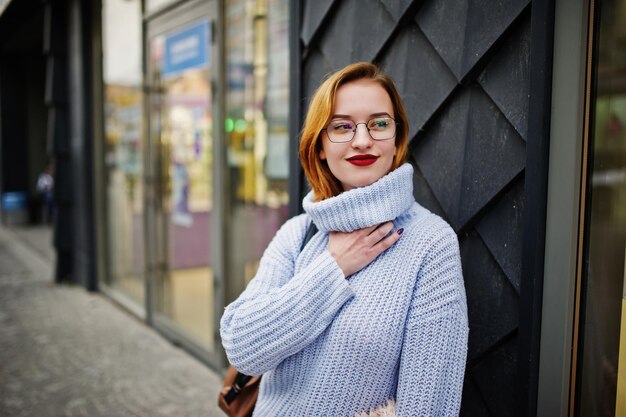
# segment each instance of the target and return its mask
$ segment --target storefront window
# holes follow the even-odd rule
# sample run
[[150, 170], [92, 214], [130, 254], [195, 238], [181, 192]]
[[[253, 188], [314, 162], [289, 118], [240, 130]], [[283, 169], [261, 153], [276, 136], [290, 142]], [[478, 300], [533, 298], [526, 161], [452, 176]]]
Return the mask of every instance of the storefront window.
[[144, 305], [144, 291], [143, 176], [142, 108], [143, 104], [141, 59], [142, 55], [141, 19], [141, 0], [104, 0], [102, 5], [104, 106], [105, 164], [108, 259], [108, 284], [141, 305]]
[[145, 5], [146, 3], [146, 10], [148, 14], [158, 11], [173, 3], [177, 0], [146, 0]]
[[227, 0], [226, 5], [226, 49], [227, 77], [225, 135], [227, 150], [227, 160], [230, 188], [227, 192], [229, 200], [230, 215], [228, 260], [230, 274], [227, 298], [231, 300], [239, 294], [255, 273], [261, 256], [265, 248], [287, 216], [288, 193], [287, 189], [289, 152], [288, 117], [289, 76], [288, 41], [288, 0]]
[[585, 272], [583, 276], [581, 369], [578, 387], [576, 413], [580, 416], [626, 416], [626, 293], [624, 288], [626, 279], [625, 255], [626, 251], [626, 24], [626, 0], [600, 0], [596, 5], [600, 10], [599, 28], [597, 42], [597, 60], [594, 64], [596, 95], [592, 98], [594, 111], [589, 154], [590, 178], [588, 192], [590, 196], [589, 214], [586, 220]]
[[189, 22], [176, 30], [150, 39], [150, 69], [152, 89], [150, 115], [153, 152], [157, 155], [156, 169], [157, 221], [156, 228], [163, 231], [159, 236], [158, 272], [155, 281], [155, 313], [160, 320], [182, 332], [208, 350], [214, 350], [213, 279], [211, 240], [213, 208], [213, 93], [211, 83], [213, 67], [211, 62], [212, 40], [210, 36], [212, 21], [203, 19]]

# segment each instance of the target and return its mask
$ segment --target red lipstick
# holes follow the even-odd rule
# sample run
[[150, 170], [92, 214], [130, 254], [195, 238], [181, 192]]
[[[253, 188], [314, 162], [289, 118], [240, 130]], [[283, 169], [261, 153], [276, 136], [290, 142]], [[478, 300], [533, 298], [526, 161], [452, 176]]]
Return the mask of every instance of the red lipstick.
[[368, 154], [365, 154], [361, 155], [356, 155], [347, 159], [347, 161], [354, 165], [359, 166], [368, 166], [374, 163], [378, 158], [379, 157], [374, 155]]

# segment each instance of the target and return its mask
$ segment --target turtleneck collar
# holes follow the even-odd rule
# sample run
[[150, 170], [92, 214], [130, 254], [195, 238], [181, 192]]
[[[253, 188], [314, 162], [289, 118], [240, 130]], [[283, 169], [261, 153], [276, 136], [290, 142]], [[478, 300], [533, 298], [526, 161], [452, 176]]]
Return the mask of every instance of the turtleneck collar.
[[412, 175], [413, 177], [413, 168], [408, 162], [401, 166], [370, 185], [346, 191], [336, 196], [317, 202], [313, 201], [313, 195], [312, 191], [307, 194], [303, 201], [304, 211], [310, 216], [317, 227], [321, 232], [337, 231], [348, 232], [392, 220], [410, 208], [414, 201]]

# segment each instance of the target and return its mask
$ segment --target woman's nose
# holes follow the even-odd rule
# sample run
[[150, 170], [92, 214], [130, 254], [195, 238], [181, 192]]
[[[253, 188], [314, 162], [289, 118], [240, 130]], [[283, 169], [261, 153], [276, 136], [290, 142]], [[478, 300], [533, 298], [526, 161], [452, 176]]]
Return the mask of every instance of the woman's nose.
[[[363, 124], [357, 124], [355, 133], [354, 137], [352, 141], [352, 146], [356, 148], [363, 148], [370, 147], [373, 141], [366, 126], [363, 122]], [[361, 129], [358, 128], [362, 125]]]

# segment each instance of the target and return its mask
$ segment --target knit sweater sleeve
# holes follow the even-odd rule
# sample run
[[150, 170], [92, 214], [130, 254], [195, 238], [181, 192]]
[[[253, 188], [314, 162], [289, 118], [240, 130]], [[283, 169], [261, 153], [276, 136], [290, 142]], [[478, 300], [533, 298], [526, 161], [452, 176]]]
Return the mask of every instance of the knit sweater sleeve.
[[438, 236], [432, 244], [420, 268], [406, 325], [400, 362], [397, 395], [398, 416], [458, 416], [460, 407], [467, 352], [468, 328], [466, 300], [457, 239], [455, 233], [446, 225], [437, 232]]
[[220, 330], [223, 345], [230, 363], [238, 370], [249, 375], [259, 375], [273, 369], [285, 359], [306, 347], [326, 329], [341, 308], [354, 294], [337, 263], [327, 248], [298, 273], [294, 273], [296, 261], [308, 222], [305, 216], [299, 216], [287, 222], [278, 232], [262, 256], [257, 274], [238, 298], [227, 307], [222, 317]]

